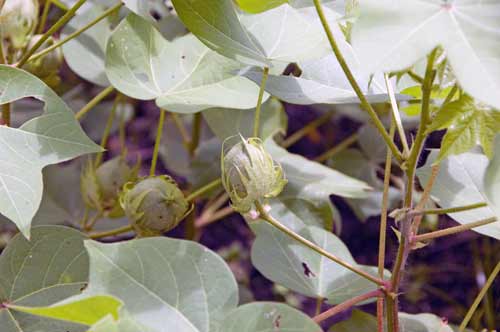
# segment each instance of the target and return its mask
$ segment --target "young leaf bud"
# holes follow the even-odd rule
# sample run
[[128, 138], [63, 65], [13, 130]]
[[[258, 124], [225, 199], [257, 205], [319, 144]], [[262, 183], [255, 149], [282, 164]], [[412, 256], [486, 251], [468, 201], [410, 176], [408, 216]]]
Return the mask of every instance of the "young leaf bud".
[[246, 140], [241, 136], [241, 141], [230, 148], [226, 155], [223, 148], [221, 160], [222, 181], [223, 185], [231, 200], [233, 208], [240, 213], [246, 213], [250, 211], [254, 203], [263, 199], [277, 196], [283, 189], [287, 182], [285, 178], [281, 165], [273, 161], [272, 157], [264, 148], [260, 139], [256, 138], [250, 138]]
[[154, 176], [145, 178], [135, 183], [127, 183], [120, 198], [120, 203], [136, 232], [140, 237], [156, 236], [175, 228], [186, 215], [191, 211], [192, 207], [186, 199], [174, 180], [168, 176]]
[[39, 9], [38, 0], [6, 0], [0, 14], [0, 28], [2, 36], [10, 40], [13, 47], [17, 49], [21, 49], [25, 46], [36, 26], [38, 19], [38, 13]]
[[140, 164], [139, 160], [134, 167], [130, 167], [123, 156], [119, 156], [105, 162], [96, 169], [91, 162], [86, 166], [82, 174], [81, 181], [81, 189], [84, 201], [91, 208], [101, 211], [106, 212], [109, 217], [122, 217], [124, 213], [119, 202], [119, 195], [122, 188], [126, 183], [136, 180]]
[[[23, 66], [23, 69], [27, 70], [41, 79], [47, 84], [52, 87], [57, 85], [60, 81], [58, 74], [59, 69], [62, 64], [63, 60], [62, 48], [58, 48], [45, 55], [40, 58], [30, 61]], [[42, 50], [55, 44], [56, 40], [52, 37], [49, 37], [42, 45], [39, 50]], [[43, 35], [34, 35], [30, 40], [28, 44], [28, 49], [35, 45], [42, 36]]]

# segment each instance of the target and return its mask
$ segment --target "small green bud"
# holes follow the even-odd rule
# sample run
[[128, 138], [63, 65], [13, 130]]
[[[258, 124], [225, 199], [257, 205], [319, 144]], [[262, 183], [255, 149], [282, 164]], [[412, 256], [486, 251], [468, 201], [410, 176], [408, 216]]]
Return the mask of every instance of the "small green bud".
[[26, 46], [26, 44], [34, 30], [37, 24], [39, 7], [38, 0], [6, 0], [0, 13], [0, 30], [2, 36], [10, 40], [12, 45], [16, 49], [20, 49]]
[[139, 160], [134, 167], [130, 167], [124, 156], [119, 156], [105, 162], [96, 169], [93, 163], [89, 162], [83, 171], [81, 178], [81, 189], [84, 200], [88, 207], [97, 210], [105, 212], [111, 217], [118, 217], [123, 216], [124, 212], [119, 203], [119, 195], [122, 188], [128, 182], [136, 180], [138, 171], [140, 164]]
[[261, 140], [257, 138], [250, 138], [246, 140], [241, 136], [241, 141], [230, 148], [227, 154], [224, 153], [224, 145], [221, 158], [222, 183], [231, 200], [233, 208], [240, 213], [246, 213], [251, 210], [255, 202], [267, 198], [275, 197], [280, 194], [287, 182], [285, 178], [281, 165], [273, 161], [272, 157], [264, 148]]
[[[59, 69], [63, 62], [62, 48], [57, 48], [47, 54], [35, 60], [30, 61], [23, 66], [23, 68], [41, 79], [47, 84], [52, 87], [57, 86], [60, 81], [58, 74]], [[56, 43], [56, 39], [49, 37], [40, 47], [40, 51], [53, 45]], [[27, 47], [29, 49], [37, 43], [42, 36], [43, 35], [35, 35], [30, 40]]]
[[186, 199], [174, 180], [168, 176], [163, 175], [144, 178], [136, 183], [127, 183], [120, 198], [120, 202], [127, 216], [130, 220], [137, 234], [142, 237], [151, 236], [156, 236], [175, 228], [185, 216], [191, 212], [192, 206]]

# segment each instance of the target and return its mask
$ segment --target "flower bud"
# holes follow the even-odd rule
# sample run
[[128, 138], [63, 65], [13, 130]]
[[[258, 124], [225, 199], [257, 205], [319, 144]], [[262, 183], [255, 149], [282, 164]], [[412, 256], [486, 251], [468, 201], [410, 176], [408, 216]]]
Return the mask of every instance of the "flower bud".
[[236, 144], [225, 154], [223, 149], [221, 159], [222, 181], [223, 185], [231, 200], [233, 208], [240, 213], [246, 213], [250, 211], [254, 203], [263, 199], [274, 197], [280, 194], [287, 182], [285, 178], [281, 165], [273, 161], [272, 157], [264, 148], [260, 139], [256, 138], [250, 138], [246, 140], [241, 136], [241, 141]]
[[[56, 86], [60, 81], [58, 74], [59, 69], [63, 62], [62, 48], [56, 48], [47, 54], [37, 59], [30, 61], [23, 66], [23, 68], [43, 80], [47, 84], [52, 87]], [[49, 37], [40, 47], [40, 51], [53, 45], [57, 42], [53, 37]], [[35, 35], [29, 40], [28, 49], [36, 44], [43, 35]]]
[[130, 167], [126, 161], [124, 156], [119, 156], [105, 162], [96, 169], [92, 162], [87, 165], [82, 173], [81, 182], [81, 189], [84, 201], [90, 208], [101, 211], [106, 212], [109, 217], [118, 217], [123, 216], [124, 212], [119, 203], [119, 195], [122, 188], [128, 182], [136, 180], [138, 171], [140, 164], [139, 160], [134, 167]]
[[191, 212], [192, 206], [188, 202], [174, 180], [168, 176], [154, 176], [145, 178], [135, 183], [127, 183], [120, 198], [120, 203], [136, 232], [140, 237], [156, 236], [175, 228], [186, 215]]
[[31, 34], [35, 29], [38, 19], [38, 13], [39, 9], [38, 0], [6, 0], [0, 14], [0, 26], [1, 34], [4, 38], [8, 38], [14, 48], [19, 49], [23, 48], [26, 44]]

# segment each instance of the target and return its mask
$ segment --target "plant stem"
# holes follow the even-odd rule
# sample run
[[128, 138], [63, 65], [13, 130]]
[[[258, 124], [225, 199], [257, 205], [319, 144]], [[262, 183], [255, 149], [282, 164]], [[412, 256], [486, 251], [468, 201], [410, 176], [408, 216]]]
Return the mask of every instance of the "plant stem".
[[114, 87], [110, 86], [104, 89], [92, 99], [81, 109], [77, 112], [75, 116], [78, 120], [80, 119], [93, 108], [98, 104], [111, 93], [114, 91]]
[[372, 298], [380, 296], [383, 292], [380, 290], [375, 290], [364, 294], [359, 295], [344, 302], [335, 306], [320, 314], [314, 317], [313, 319], [317, 324], [344, 311], [352, 307], [357, 304], [365, 301]]
[[424, 80], [424, 79], [413, 71], [411, 70], [410, 69], [407, 73], [414, 81], [420, 84], [422, 84]]
[[315, 129], [325, 123], [331, 118], [332, 114], [331, 112], [323, 113], [323, 114], [314, 120], [310, 122], [299, 130], [295, 132], [284, 140], [281, 145], [283, 148], [287, 148], [294, 144]]
[[[436, 55], [438, 49], [434, 49], [428, 57], [426, 72], [422, 89], [422, 104], [420, 125], [418, 130], [408, 158], [405, 163], [404, 167], [406, 175], [406, 190], [404, 198], [404, 208], [411, 209], [413, 201], [412, 198], [414, 186], [417, 163], [423, 147], [426, 136], [426, 130], [430, 117], [430, 100], [435, 73], [433, 68]], [[412, 220], [411, 216], [407, 216], [401, 223], [401, 236], [395, 264], [392, 273], [390, 290], [395, 296], [387, 296], [386, 300], [387, 306], [387, 319], [389, 332], [399, 332], [398, 304], [398, 299], [397, 295], [401, 278], [401, 271], [404, 266], [411, 249], [410, 240], [412, 228], [411, 224]]]
[[[112, 107], [106, 123], [102, 138], [101, 139], [100, 146], [104, 149], [106, 149], [106, 147], [111, 130], [112, 126], [115, 116], [117, 107], [119, 103], [120, 95], [118, 94], [115, 98], [115, 100]], [[103, 157], [103, 153], [105, 152], [99, 152], [96, 157], [94, 164], [96, 168], [101, 164]]]
[[79, 29], [65, 38], [33, 55], [25, 62], [33, 61], [47, 54], [63, 45], [69, 41], [75, 38], [101, 21], [107, 17], [115, 12], [123, 6], [123, 3], [120, 2], [107, 10], [90, 22], [83, 27]]
[[282, 232], [314, 251], [321, 255], [326, 257], [349, 270], [368, 280], [369, 280], [378, 285], [384, 286], [385, 285], [384, 281], [383, 281], [378, 278], [373, 276], [342, 260], [310, 241], [289, 229], [271, 216], [265, 209], [260, 202], [256, 201], [255, 204], [257, 210], [260, 214], [260, 218], [266, 221], [273, 226]]
[[217, 179], [211, 182], [196, 190], [187, 196], [186, 199], [188, 201], [192, 201], [196, 198], [213, 189], [216, 188], [221, 185], [222, 181], [220, 178]]
[[6, 60], [4, 49], [3, 37], [1, 31], [0, 32], [0, 64], [6, 64], [7, 61]]
[[384, 298], [383, 296], [379, 296], [377, 300], [377, 332], [384, 332], [384, 324], [383, 326], [384, 320]]
[[10, 127], [11, 123], [11, 104], [9, 103], [2, 105], [2, 118], [3, 124]]
[[209, 225], [209, 224], [213, 223], [234, 213], [236, 212], [234, 210], [230, 205], [219, 210], [204, 217], [200, 217], [195, 223], [196, 228], [202, 228]]
[[358, 133], [356, 132], [345, 139], [332, 148], [328, 150], [319, 156], [314, 159], [315, 161], [320, 162], [324, 162], [339, 153], [343, 151], [353, 144], [356, 143], [359, 137]]
[[189, 149], [190, 141], [190, 137], [188, 132], [182, 121], [179, 117], [177, 113], [171, 113], [171, 116], [174, 121], [175, 126], [176, 126], [180, 133], [183, 141], [183, 145], [188, 149]]
[[263, 74], [259, 91], [258, 99], [255, 111], [254, 125], [253, 132], [253, 137], [259, 137], [260, 123], [261, 109], [263, 97], [267, 80], [269, 73], [269, 69], [270, 68], [266, 67], [263, 70]]
[[114, 236], [129, 232], [133, 230], [133, 228], [131, 225], [127, 225], [113, 230], [107, 231], [91, 234], [88, 236], [92, 239], [98, 239], [107, 237]]
[[76, 12], [87, 0], [79, 0], [76, 4], [63, 15], [52, 27], [48, 29], [38, 41], [35, 45], [25, 52], [21, 59], [17, 64], [16, 67], [21, 68], [28, 60], [38, 49], [46, 40], [61, 28], [73, 17]]
[[322, 297], [318, 297], [316, 300], [315, 316], [317, 316], [321, 314], [321, 310], [324, 299]]
[[412, 241], [414, 243], [429, 240], [446, 236], [451, 235], [472, 229], [478, 227], [497, 222], [497, 217], [489, 218], [475, 222], [462, 225], [448, 228], [415, 236]]
[[201, 133], [202, 117], [202, 113], [200, 112], [194, 115], [192, 127], [192, 132], [191, 139], [189, 143], [189, 151], [188, 151], [191, 157], [193, 156], [199, 144]]
[[[387, 149], [385, 165], [384, 172], [384, 182], [381, 212], [380, 222], [379, 241], [378, 266], [378, 270], [379, 278], [383, 280], [384, 276], [385, 258], [386, 243], [387, 223], [388, 212], [389, 190], [391, 177], [392, 157], [392, 153], [390, 149]], [[392, 119], [391, 124], [389, 136], [393, 137], [395, 133], [395, 121], [396, 120]]]
[[397, 102], [395, 95], [394, 90], [390, 81], [388, 74], [384, 74], [384, 77], [388, 95], [390, 99], [393, 118], [395, 122], [401, 142], [403, 146], [403, 155], [408, 157], [409, 152], [409, 148], [404, 129], [402, 123]]
[[471, 210], [488, 206], [488, 204], [484, 202], [479, 202], [481, 203], [478, 203], [462, 206], [450, 208], [443, 208], [433, 209], [421, 210], [419, 211], [417, 210], [413, 213], [421, 215], [440, 215], [453, 213]]
[[[431, 174], [429, 179], [426, 185], [425, 185], [423, 193], [419, 202], [416, 207], [416, 210], [423, 210], [427, 202], [430, 197], [433, 186], [436, 179], [439, 173], [439, 164], [431, 166]], [[413, 219], [412, 230], [412, 234], [418, 234], [418, 231], [423, 215], [416, 215]]]
[[159, 152], [160, 144], [163, 131], [166, 110], [160, 109], [160, 114], [157, 128], [157, 132], [155, 142], [153, 154], [150, 169], [150, 176], [154, 176], [155, 174], [156, 168]]
[[53, 0], [46, 0], [44, 6], [40, 22], [37, 29], [37, 34], [42, 34], [46, 23], [49, 11], [52, 1]]
[[499, 261], [490, 275], [487, 280], [485, 284], [476, 298], [467, 313], [458, 330], [459, 332], [463, 332], [471, 319], [474, 313], [489, 289], [495, 280], [495, 279], [500, 272], [500, 261]]
[[422, 86], [422, 100], [420, 124], [413, 144], [411, 150], [410, 155], [406, 163], [406, 172], [408, 180], [404, 203], [406, 207], [411, 207], [414, 181], [417, 164], [426, 136], [426, 131], [430, 118], [430, 100], [435, 73], [433, 69], [434, 62], [436, 55], [436, 50], [433, 50], [428, 58], [426, 72], [423, 85]]
[[362, 108], [367, 111], [371, 119], [395, 157], [399, 162], [403, 162], [403, 157], [398, 148], [390, 137], [377, 115], [377, 114], [366, 98], [356, 80], [342, 54], [332, 33], [322, 8], [321, 4], [321, 0], [314, 0], [314, 4], [332, 49], [350, 84], [355, 92], [360, 101]]

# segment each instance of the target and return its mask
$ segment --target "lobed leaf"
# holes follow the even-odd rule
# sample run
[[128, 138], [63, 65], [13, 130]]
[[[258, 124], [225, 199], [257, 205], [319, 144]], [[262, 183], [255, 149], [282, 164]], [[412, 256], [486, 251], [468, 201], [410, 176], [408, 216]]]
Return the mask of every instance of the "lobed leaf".
[[30, 237], [30, 228], [31, 222], [41, 202], [43, 189], [42, 170], [45, 166], [62, 162], [84, 154], [98, 152], [103, 150], [88, 138], [75, 118], [73, 112], [52, 90], [36, 77], [22, 70], [0, 64], [0, 104], [8, 103], [27, 97], [33, 97], [45, 103], [44, 114], [25, 123], [19, 128], [12, 128], [5, 126], [0, 126], [0, 197], [0, 212], [15, 223], [26, 237]]

